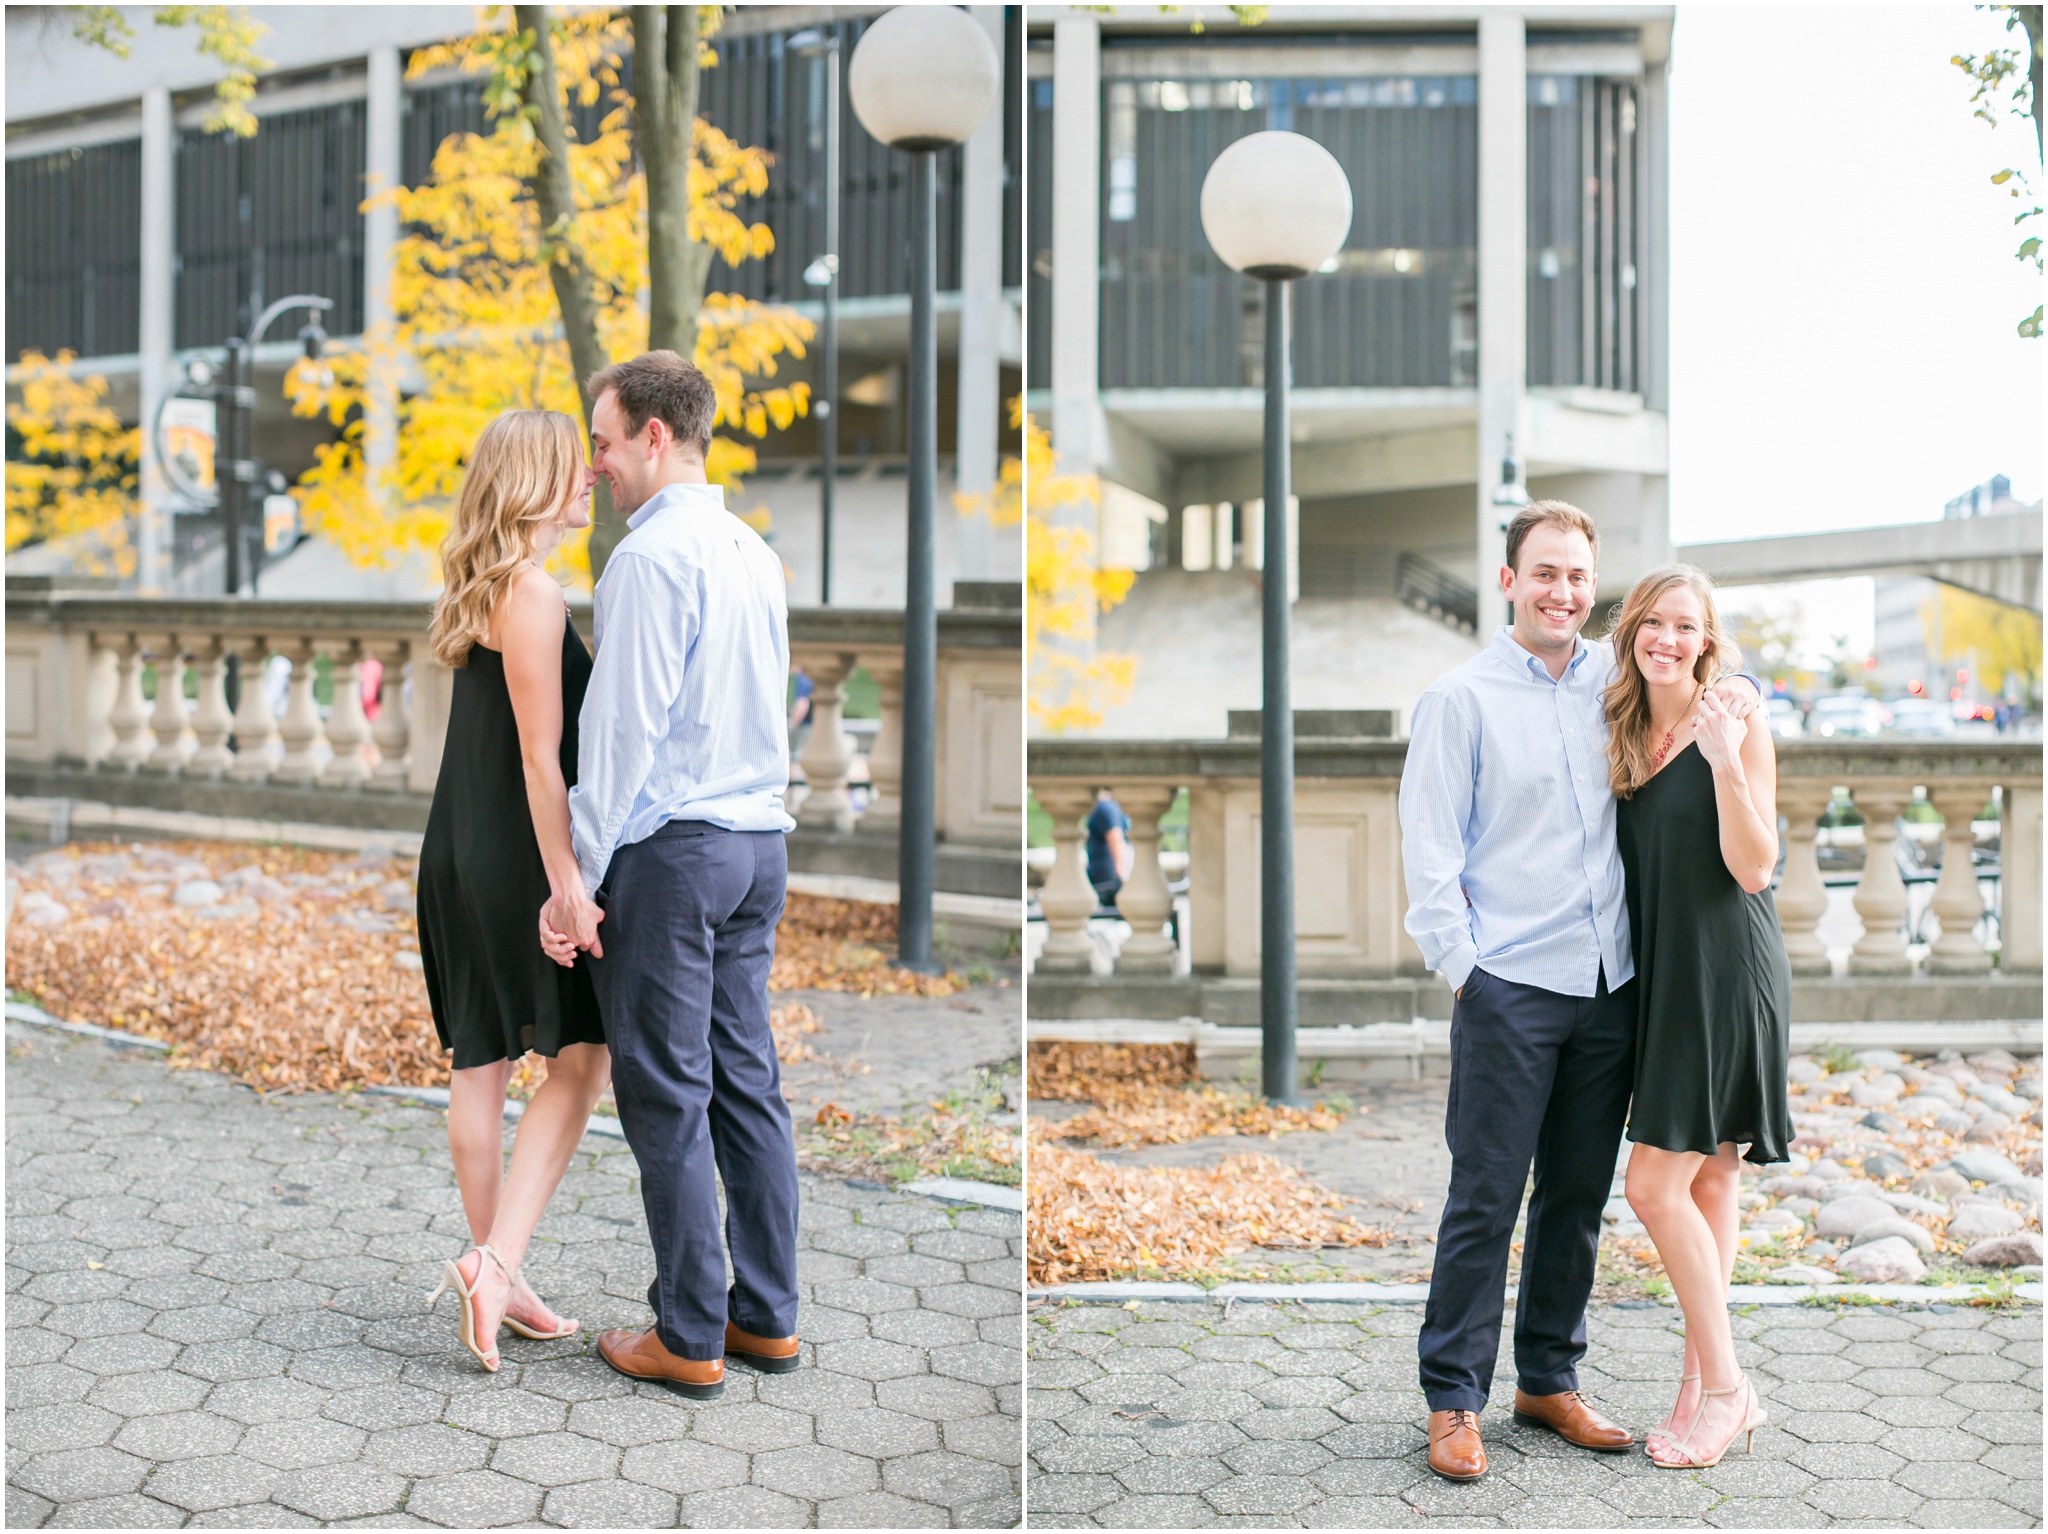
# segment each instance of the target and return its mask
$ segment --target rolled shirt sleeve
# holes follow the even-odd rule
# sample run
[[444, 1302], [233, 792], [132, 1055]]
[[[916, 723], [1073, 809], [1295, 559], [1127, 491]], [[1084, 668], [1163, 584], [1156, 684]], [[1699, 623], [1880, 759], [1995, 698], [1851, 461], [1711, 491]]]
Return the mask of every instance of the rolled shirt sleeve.
[[1405, 881], [1409, 904], [1403, 923], [1422, 951], [1426, 965], [1456, 989], [1462, 987], [1479, 957], [1463, 883], [1468, 828], [1472, 817], [1477, 764], [1476, 727], [1453, 696], [1434, 691], [1425, 694], [1415, 709], [1400, 789], [1399, 808]]
[[683, 692], [685, 669], [701, 616], [687, 585], [661, 566], [622, 547], [614, 552], [594, 593], [593, 618], [597, 649], [581, 715], [578, 746], [578, 780], [569, 797], [573, 844], [587, 893], [594, 897], [654, 766], [658, 749], [672, 729], [671, 716]]

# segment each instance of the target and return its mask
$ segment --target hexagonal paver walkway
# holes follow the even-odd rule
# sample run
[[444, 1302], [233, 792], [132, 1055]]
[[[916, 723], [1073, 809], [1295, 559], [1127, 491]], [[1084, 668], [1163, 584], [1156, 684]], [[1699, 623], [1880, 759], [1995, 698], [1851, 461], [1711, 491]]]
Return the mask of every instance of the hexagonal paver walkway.
[[502, 1370], [486, 1375], [458, 1346], [453, 1302], [430, 1314], [423, 1303], [443, 1261], [466, 1241], [439, 1111], [372, 1097], [263, 1098], [214, 1074], [177, 1070], [99, 1043], [10, 1023], [7, 1075], [7, 1526], [291, 1526], [351, 1523], [457, 1527], [1007, 1527], [1019, 1519], [1021, 1270], [1018, 1216], [805, 1176], [801, 1217], [804, 1368], [776, 1377], [733, 1366], [721, 1401], [695, 1404], [612, 1372], [588, 1340], [605, 1327], [649, 1325], [643, 1294], [652, 1274], [632, 1156], [620, 1140], [587, 1137], [526, 1262], [534, 1287], [585, 1325], [582, 1336], [550, 1344], [501, 1337]]
[[[1506, 1336], [1483, 1428], [1491, 1467], [1482, 1481], [1459, 1485], [1426, 1469], [1426, 1405], [1416, 1381], [1415, 1343], [1422, 1307], [1303, 1303], [1035, 1305], [1029, 1322], [1027, 1519], [1031, 1527], [1184, 1528], [1249, 1522], [1294, 1527], [1397, 1529], [1452, 1522], [1519, 1527], [2039, 1527], [2042, 1489], [2041, 1309], [2002, 1313], [1958, 1307], [1751, 1307], [1734, 1317], [1740, 1355], [1771, 1415], [1748, 1456], [1738, 1449], [1709, 1471], [1656, 1469], [1642, 1452], [1595, 1455], [1512, 1420], [1513, 1368]], [[1683, 1332], [1676, 1310], [1603, 1304], [1592, 1313], [1583, 1387], [1638, 1435], [1668, 1409], [1679, 1371]]]

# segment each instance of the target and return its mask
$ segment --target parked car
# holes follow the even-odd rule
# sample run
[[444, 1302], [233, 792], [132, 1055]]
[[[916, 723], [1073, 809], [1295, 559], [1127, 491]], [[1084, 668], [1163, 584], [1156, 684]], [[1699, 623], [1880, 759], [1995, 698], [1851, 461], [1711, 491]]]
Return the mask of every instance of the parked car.
[[1808, 721], [1809, 734], [1821, 737], [1875, 737], [1882, 733], [1888, 718], [1887, 712], [1877, 700], [1864, 693], [1831, 695], [1815, 700]]
[[1941, 700], [1921, 697], [1902, 697], [1888, 704], [1892, 716], [1888, 733], [1913, 737], [1931, 738], [1953, 736], [1956, 732], [1956, 719], [1951, 706]]
[[1793, 699], [1784, 695], [1772, 695], [1765, 700], [1770, 729], [1775, 738], [1794, 739], [1803, 737], [1805, 733], [1805, 723]]
[[1952, 705], [1953, 718], [1958, 722], [1995, 721], [1997, 714], [1995, 705], [1988, 702], [1964, 698], [1956, 700]]

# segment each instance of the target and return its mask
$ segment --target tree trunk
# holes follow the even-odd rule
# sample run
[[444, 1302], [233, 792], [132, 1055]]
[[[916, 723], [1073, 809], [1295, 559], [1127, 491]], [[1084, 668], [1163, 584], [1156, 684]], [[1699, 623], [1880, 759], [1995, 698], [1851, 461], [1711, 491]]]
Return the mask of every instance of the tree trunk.
[[693, 136], [699, 96], [699, 16], [694, 5], [632, 6], [635, 120], [640, 158], [645, 171], [649, 219], [650, 349], [669, 349], [694, 359], [698, 315], [709, 270], [711, 250], [689, 236], [689, 176], [693, 158]]
[[[586, 422], [593, 403], [586, 392], [586, 380], [607, 363], [598, 334], [598, 305], [593, 278], [572, 230], [575, 209], [568, 155], [568, 135], [553, 53], [548, 5], [515, 5], [515, 25], [536, 37], [533, 58], [525, 76], [523, 96], [534, 110], [541, 155], [529, 187], [537, 206], [544, 241], [557, 247], [547, 269], [557, 301]], [[604, 562], [626, 530], [610, 501], [608, 486], [601, 480], [594, 490], [590, 558], [593, 580], [602, 573]]]

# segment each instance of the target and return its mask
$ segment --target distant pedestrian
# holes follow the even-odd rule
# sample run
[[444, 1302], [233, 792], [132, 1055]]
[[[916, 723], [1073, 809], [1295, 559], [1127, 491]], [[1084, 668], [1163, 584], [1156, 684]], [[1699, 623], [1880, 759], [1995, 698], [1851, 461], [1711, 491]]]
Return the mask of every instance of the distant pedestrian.
[[1128, 837], [1131, 821], [1109, 789], [1102, 789], [1087, 821], [1087, 876], [1102, 905], [1113, 908], [1124, 881], [1132, 868], [1132, 852]]

